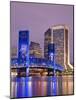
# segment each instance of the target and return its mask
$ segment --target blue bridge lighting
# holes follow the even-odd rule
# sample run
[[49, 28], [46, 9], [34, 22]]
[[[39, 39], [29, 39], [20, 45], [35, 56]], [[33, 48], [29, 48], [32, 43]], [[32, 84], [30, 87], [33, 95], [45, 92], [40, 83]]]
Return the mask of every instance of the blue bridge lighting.
[[[29, 40], [29, 31], [27, 30], [23, 31], [19, 31], [19, 35], [18, 48], [18, 58], [11, 58], [11, 66], [18, 68], [23, 67], [27, 67], [28, 68], [32, 66], [33, 64], [33, 68], [35, 64], [37, 67], [51, 68], [57, 70], [62, 71], [65, 69], [63, 67], [58, 64], [55, 63], [55, 45], [52, 43], [48, 45], [48, 53], [49, 59], [46, 60], [45, 58], [38, 58], [29, 56], [29, 45], [30, 41]], [[28, 73], [29, 68], [27, 71]]]
[[[52, 69], [59, 70], [59, 71], [63, 71], [65, 69], [61, 66], [59, 64], [55, 64], [55, 67], [54, 64], [53, 64], [54, 62], [53, 61], [47, 60], [46, 59], [42, 59], [42, 58], [29, 58], [29, 65], [31, 67], [32, 65], [36, 65], [40, 67], [41, 66], [41, 67], [52, 68]], [[23, 62], [23, 61], [18, 60], [18, 58], [13, 58], [11, 59], [11, 66], [14, 66], [15, 64], [16, 68], [21, 68], [19, 67], [20, 65], [21, 67], [26, 67], [27, 64], [26, 64], [27, 63], [26, 60]], [[16, 64], [18, 64], [18, 66], [16, 66]], [[24, 65], [24, 66], [21, 66], [21, 65]], [[24, 63], [25, 62], [25, 63]]]

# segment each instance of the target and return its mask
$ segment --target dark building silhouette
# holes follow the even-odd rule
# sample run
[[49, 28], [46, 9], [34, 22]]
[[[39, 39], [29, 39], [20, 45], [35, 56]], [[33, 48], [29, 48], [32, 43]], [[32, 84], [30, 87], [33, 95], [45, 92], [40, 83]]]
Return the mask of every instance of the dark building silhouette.
[[51, 29], [50, 28], [45, 32], [44, 37], [44, 55], [45, 59], [49, 59], [48, 54], [48, 46], [51, 42], [51, 38], [52, 40], [51, 35]]

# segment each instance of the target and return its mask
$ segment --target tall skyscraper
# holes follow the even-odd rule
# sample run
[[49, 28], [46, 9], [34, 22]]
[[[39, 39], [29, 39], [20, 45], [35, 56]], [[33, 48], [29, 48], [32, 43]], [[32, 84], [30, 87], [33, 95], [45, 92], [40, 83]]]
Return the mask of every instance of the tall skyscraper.
[[[51, 30], [50, 34], [51, 34], [49, 38], [49, 32], [47, 30], [48, 37], [47, 38], [49, 39], [45, 39], [44, 42], [45, 40], [44, 45], [47, 45], [45, 43], [51, 44], [50, 43], [50, 42], [55, 44], [55, 62], [59, 64], [65, 68], [66, 70], [73, 67], [70, 65], [69, 54], [69, 31], [67, 26], [65, 25], [58, 25], [51, 27], [50, 31]], [[47, 40], [49, 40], [50, 37], [51, 39], [51, 40], [47, 42]], [[45, 46], [45, 50], [47, 50], [48, 53], [48, 51]], [[45, 54], [44, 55], [47, 53], [45, 52], [44, 51]]]
[[48, 46], [51, 42], [52, 38], [51, 37], [51, 29], [50, 28], [45, 32], [44, 37], [44, 55], [45, 59], [49, 59], [48, 54]]
[[69, 31], [67, 26], [65, 25], [56, 25], [58, 26], [53, 26], [52, 29], [53, 42], [55, 45], [55, 62], [63, 66], [64, 66], [64, 67], [66, 70], [73, 67], [70, 65], [69, 54], [70, 54], [69, 51], [70, 47], [69, 49]]
[[31, 57], [42, 58], [42, 51], [39, 43], [33, 42], [31, 40], [30, 45], [30, 51], [29, 52]]
[[53, 41], [55, 45], [55, 62], [63, 66], [65, 66], [66, 69], [66, 65], [68, 60], [68, 29], [64, 26], [59, 26], [61, 25], [52, 27]]

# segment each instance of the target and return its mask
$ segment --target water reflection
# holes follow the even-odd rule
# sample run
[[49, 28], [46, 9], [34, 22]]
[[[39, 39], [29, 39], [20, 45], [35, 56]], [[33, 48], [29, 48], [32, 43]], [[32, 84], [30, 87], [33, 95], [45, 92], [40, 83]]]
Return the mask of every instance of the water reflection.
[[17, 78], [19, 77], [11, 78], [11, 98], [27, 97], [44, 96], [51, 96], [60, 95], [64, 95], [73, 94], [73, 76], [52, 76], [48, 77], [29, 77], [23, 78], [25, 77]]

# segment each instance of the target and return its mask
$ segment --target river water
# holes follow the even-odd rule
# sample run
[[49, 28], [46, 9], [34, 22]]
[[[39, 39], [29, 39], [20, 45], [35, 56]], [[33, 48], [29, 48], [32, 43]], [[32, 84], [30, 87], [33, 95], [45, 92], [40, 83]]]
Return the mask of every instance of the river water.
[[51, 96], [66, 95], [72, 95], [74, 91], [73, 88], [74, 87], [73, 84], [73, 76], [71, 75], [67, 75], [69, 76], [51, 76], [35, 77], [15, 77], [11, 78], [11, 98], [16, 98], [27, 97], [46, 96]]

